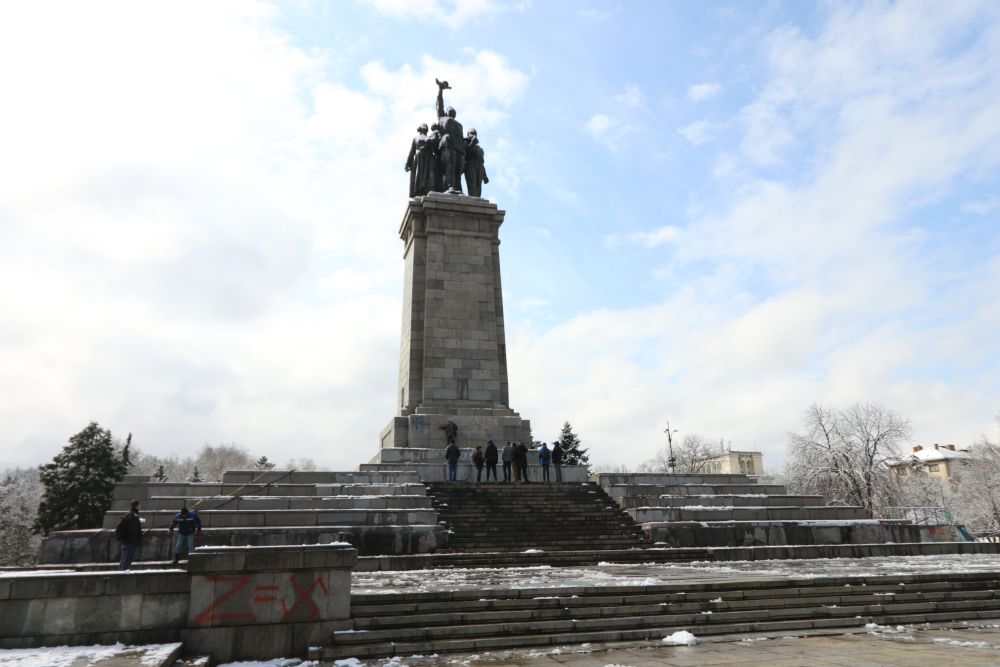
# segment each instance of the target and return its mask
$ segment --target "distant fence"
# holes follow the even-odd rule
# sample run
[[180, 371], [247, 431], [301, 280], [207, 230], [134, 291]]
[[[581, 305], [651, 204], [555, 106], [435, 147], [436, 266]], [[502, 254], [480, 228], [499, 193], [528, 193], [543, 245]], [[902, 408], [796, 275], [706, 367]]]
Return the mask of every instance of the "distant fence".
[[927, 526], [934, 525], [951, 525], [955, 524], [951, 509], [941, 507], [923, 507], [914, 506], [910, 507], [887, 507], [885, 519], [909, 521], [917, 525]]

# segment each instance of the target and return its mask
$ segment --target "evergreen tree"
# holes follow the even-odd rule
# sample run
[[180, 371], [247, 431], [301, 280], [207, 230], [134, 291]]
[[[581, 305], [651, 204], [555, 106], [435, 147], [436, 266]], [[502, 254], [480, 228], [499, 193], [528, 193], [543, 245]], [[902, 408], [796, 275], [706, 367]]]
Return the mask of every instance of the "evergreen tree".
[[45, 534], [51, 531], [96, 528], [102, 526], [104, 513], [110, 508], [115, 484], [125, 476], [127, 469], [127, 452], [117, 453], [110, 432], [92, 421], [86, 428], [69, 439], [69, 444], [54, 458], [53, 462], [39, 467], [39, 477], [44, 487], [44, 494], [40, 503], [34, 529]]
[[581, 465], [586, 466], [589, 470], [589, 458], [587, 454], [587, 449], [581, 447], [581, 442], [578, 436], [573, 432], [571, 424], [567, 421], [565, 422], [557, 439], [564, 451], [564, 464], [569, 465]]
[[261, 456], [254, 464], [255, 469], [259, 471], [266, 471], [274, 469], [277, 465], [271, 462], [270, 462], [266, 456]]

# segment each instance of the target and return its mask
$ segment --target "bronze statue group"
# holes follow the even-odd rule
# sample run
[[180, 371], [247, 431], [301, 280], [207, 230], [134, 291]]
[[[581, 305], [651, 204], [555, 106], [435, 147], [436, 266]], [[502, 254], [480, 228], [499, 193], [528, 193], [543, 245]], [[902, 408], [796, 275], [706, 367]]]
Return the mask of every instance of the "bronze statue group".
[[452, 107], [444, 107], [443, 90], [450, 89], [449, 83], [436, 80], [438, 91], [436, 102], [438, 121], [428, 128], [426, 122], [417, 128], [418, 134], [412, 141], [405, 168], [410, 175], [409, 197], [424, 196], [431, 192], [446, 192], [450, 194], [463, 194], [461, 178], [464, 174], [469, 196], [481, 197], [482, 183], [489, 183], [484, 164], [484, 152], [479, 144], [476, 129], [471, 129], [463, 137], [463, 126], [456, 118], [456, 110]]

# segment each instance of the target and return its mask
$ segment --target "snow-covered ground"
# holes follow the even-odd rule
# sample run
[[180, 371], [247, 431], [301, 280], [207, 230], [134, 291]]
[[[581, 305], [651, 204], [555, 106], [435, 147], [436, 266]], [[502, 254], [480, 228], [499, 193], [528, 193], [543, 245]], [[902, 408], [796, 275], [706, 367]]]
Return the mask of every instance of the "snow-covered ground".
[[447, 590], [471, 590], [487, 588], [540, 588], [586, 586], [653, 585], [700, 579], [788, 576], [808, 577], [853, 575], [858, 576], [896, 574], [1000, 571], [1000, 554], [962, 555], [947, 555], [851, 559], [847, 558], [798, 560], [734, 561], [722, 563], [699, 561], [681, 564], [622, 564], [602, 563], [598, 565], [567, 568], [546, 566], [488, 569], [447, 569], [375, 572], [357, 572], [352, 575], [352, 593], [428, 592]]
[[159, 667], [179, 648], [180, 644], [155, 644], [140, 646], [127, 646], [120, 643], [112, 645], [77, 646], [73, 647], [66, 646], [23, 649], [0, 649], [0, 667], [100, 667], [101, 663], [129, 664], [138, 667]]

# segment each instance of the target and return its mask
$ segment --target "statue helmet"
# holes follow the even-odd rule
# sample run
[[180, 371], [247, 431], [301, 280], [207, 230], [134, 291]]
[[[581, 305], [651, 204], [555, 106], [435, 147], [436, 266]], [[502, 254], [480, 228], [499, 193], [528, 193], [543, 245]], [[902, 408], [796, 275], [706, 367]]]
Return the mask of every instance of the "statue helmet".
[[449, 106], [446, 110], [446, 114], [451, 118], [455, 118], [456, 116], [456, 111], [453, 107]]
[[425, 123], [423, 123], [419, 125], [417, 129], [418, 133], [422, 134], [426, 134], [428, 131], [428, 125]]

